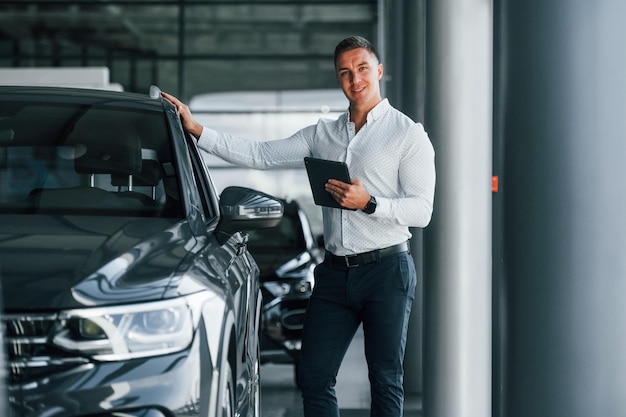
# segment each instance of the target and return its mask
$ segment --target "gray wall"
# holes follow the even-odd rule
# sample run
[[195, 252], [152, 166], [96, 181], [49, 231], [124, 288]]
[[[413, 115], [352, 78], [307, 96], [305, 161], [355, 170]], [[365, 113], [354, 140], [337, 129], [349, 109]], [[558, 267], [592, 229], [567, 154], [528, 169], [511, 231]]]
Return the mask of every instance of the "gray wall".
[[501, 48], [497, 51], [503, 73], [498, 84], [499, 104], [497, 110], [501, 125], [505, 173], [503, 181], [504, 201], [503, 231], [505, 268], [497, 278], [501, 280], [504, 299], [501, 319], [504, 325], [502, 365], [502, 403], [497, 411], [508, 417], [547, 416], [553, 417], [624, 416], [626, 412], [626, 302], [626, 222], [624, 218], [626, 203], [626, 47], [626, 2], [619, 0], [581, 1], [505, 0], [498, 18], [502, 37]]

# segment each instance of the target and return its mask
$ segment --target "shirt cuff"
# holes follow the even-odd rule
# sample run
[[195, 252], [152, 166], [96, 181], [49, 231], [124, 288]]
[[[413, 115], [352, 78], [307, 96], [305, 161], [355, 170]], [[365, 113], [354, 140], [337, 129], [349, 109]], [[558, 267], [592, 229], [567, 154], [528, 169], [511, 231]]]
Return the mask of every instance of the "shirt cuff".
[[209, 152], [214, 148], [216, 142], [215, 137], [219, 134], [215, 131], [204, 126], [202, 132], [198, 140], [198, 144], [205, 150]]

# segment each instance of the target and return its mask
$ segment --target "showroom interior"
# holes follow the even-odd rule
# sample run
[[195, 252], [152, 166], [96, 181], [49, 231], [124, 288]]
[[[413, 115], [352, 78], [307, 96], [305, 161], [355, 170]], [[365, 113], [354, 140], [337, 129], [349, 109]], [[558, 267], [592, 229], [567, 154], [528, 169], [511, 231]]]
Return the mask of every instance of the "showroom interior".
[[[405, 365], [406, 416], [442, 417], [623, 416], [626, 405], [622, 390], [626, 383], [626, 304], [626, 242], [624, 160], [626, 156], [626, 93], [625, 2], [618, 0], [601, 0], [597, 2], [478, 0], [7, 0], [0, 3], [0, 70], [82, 68], [105, 68], [109, 81], [125, 91], [147, 95], [153, 85], [188, 102], [201, 97], [205, 107], [198, 105], [196, 114], [207, 117], [269, 115], [284, 129], [313, 117], [343, 113], [341, 97], [330, 93], [322, 107], [314, 109], [302, 102], [288, 109], [280, 101], [310, 91], [340, 92], [334, 75], [333, 49], [342, 38], [358, 33], [377, 45], [385, 70], [381, 91], [391, 104], [425, 126], [436, 151], [437, 183], [433, 220], [425, 230], [414, 230], [411, 245], [420, 281], [412, 314]], [[271, 364], [265, 385], [263, 416], [297, 416], [300, 399], [289, 372]], [[337, 389], [347, 399], [342, 416], [366, 416], [368, 394], [358, 345], [345, 362], [357, 370], [342, 369]], [[225, 102], [246, 93], [271, 103], [262, 109], [243, 101]], [[218, 163], [213, 169], [229, 171]]]

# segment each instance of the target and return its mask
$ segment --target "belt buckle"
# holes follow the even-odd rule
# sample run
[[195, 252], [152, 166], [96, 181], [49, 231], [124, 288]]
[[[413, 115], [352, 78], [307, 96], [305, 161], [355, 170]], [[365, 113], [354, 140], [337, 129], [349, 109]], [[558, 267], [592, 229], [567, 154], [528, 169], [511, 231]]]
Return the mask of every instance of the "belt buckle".
[[345, 255], [344, 258], [345, 264], [347, 268], [359, 267], [358, 266], [360, 265], [358, 263], [353, 265], [350, 264], [349, 259], [358, 257], [356, 256], [358, 255]]

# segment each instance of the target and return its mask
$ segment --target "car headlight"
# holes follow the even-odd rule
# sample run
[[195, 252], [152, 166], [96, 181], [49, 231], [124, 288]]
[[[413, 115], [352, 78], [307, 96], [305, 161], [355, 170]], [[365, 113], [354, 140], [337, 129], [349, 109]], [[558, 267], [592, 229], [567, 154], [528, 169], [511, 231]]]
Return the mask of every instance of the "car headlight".
[[310, 281], [306, 280], [286, 280], [284, 281], [275, 281], [267, 282], [263, 283], [264, 288], [268, 291], [275, 297], [280, 297], [288, 295], [293, 295], [306, 294], [311, 292], [312, 287]]
[[191, 343], [195, 326], [195, 315], [190, 304], [186, 298], [178, 298], [158, 302], [130, 305], [63, 311], [59, 317], [59, 327], [52, 341], [58, 346], [66, 350], [75, 351], [98, 360], [107, 361], [123, 360], [140, 357], [161, 355], [183, 350]]
[[303, 294], [311, 292], [312, 288], [311, 289], [311, 284], [309, 281], [301, 280], [303, 281], [298, 281], [293, 283], [291, 286], [291, 293], [296, 294]]
[[300, 295], [310, 293], [314, 285], [314, 274], [315, 264], [311, 262], [311, 255], [305, 252], [294, 258], [277, 268], [275, 272], [278, 279], [273, 281], [267, 281], [262, 283], [263, 287], [271, 294], [275, 297], [281, 297], [289, 295]]

